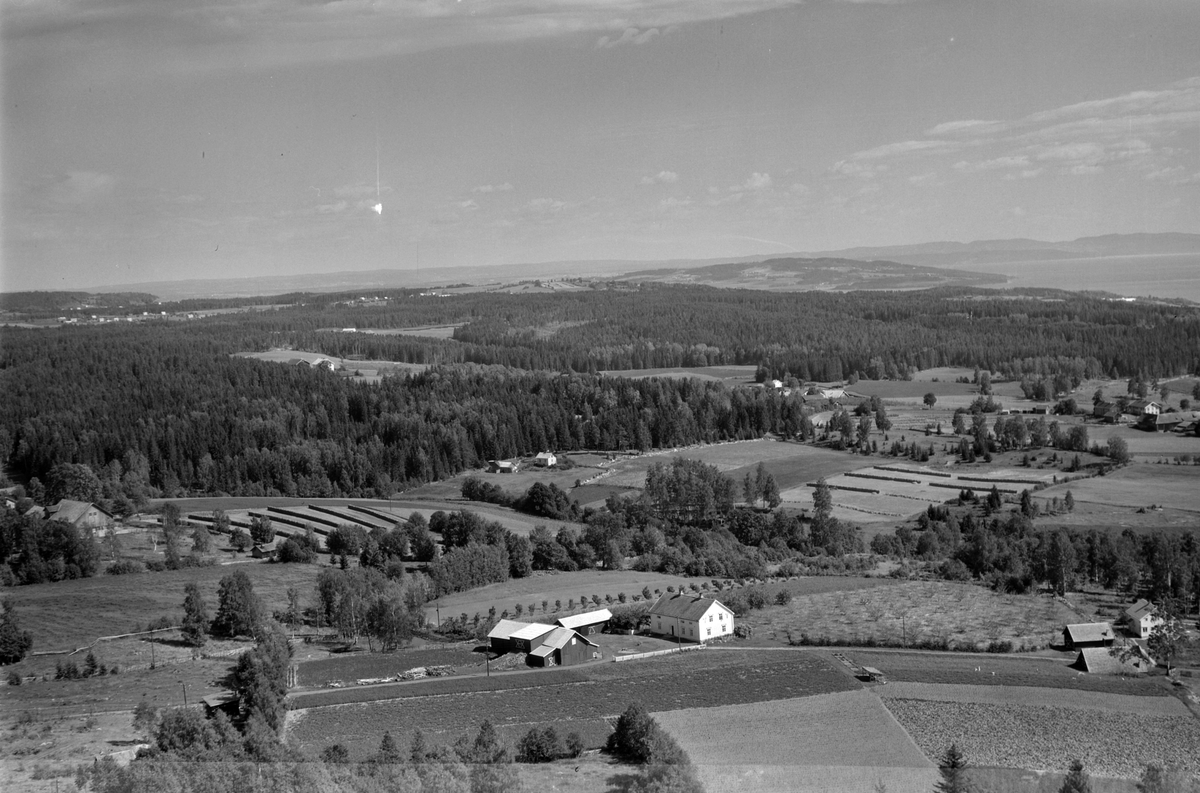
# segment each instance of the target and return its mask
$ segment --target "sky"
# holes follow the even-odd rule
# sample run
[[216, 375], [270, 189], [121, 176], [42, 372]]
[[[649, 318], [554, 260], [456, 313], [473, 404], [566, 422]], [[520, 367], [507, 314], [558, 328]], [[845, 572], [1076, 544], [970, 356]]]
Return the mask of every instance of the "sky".
[[717, 0], [0, 0], [3, 109], [0, 119], [0, 290], [74, 289], [148, 281], [607, 259], [713, 258], [864, 246], [1021, 237], [1055, 241], [1108, 233], [1200, 231], [1200, 8], [1194, 0], [912, 0], [908, 2]]

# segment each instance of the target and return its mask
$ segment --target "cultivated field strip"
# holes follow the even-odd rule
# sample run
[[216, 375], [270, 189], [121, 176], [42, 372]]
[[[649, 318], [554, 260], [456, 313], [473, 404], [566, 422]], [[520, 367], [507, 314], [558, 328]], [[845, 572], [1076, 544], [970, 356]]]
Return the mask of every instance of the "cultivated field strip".
[[819, 791], [823, 793], [869, 793], [883, 784], [887, 793], [929, 793], [941, 778], [936, 768], [830, 766], [758, 765], [733, 764], [727, 765], [696, 763], [706, 793], [794, 793], [798, 791]]
[[887, 698], [886, 705], [922, 749], [931, 757], [940, 757], [951, 743], [956, 743], [970, 765], [1008, 767], [1062, 771], [1078, 758], [1092, 774], [1136, 778], [1149, 762], [1175, 767], [1193, 774], [1200, 771], [1200, 723], [1192, 716], [1111, 712], [1103, 716], [1057, 705], [991, 704]]
[[940, 684], [909, 682], [894, 682], [875, 690], [883, 700], [899, 699], [1001, 705], [1053, 706], [1084, 710], [1188, 717], [1191, 713], [1181, 701], [1173, 697], [1147, 697], [1060, 688], [955, 684]]
[[[837, 792], [871, 790], [877, 782], [886, 782], [889, 791], [928, 791], [937, 777], [932, 763], [871, 691], [859, 690], [806, 697], [710, 708], [695, 708], [654, 714], [659, 723], [680, 742], [698, 768], [707, 791], [787, 791], [807, 789]], [[812, 782], [812, 786], [799, 784], [802, 779]]]
[[[414, 685], [380, 687], [378, 696], [394, 696], [402, 689], [404, 698], [293, 710], [288, 717], [288, 741], [313, 755], [336, 738], [364, 756], [376, 748], [385, 730], [398, 735], [418, 727], [429, 732], [445, 731], [459, 734], [475, 730], [483, 719], [490, 719], [498, 728], [516, 725], [553, 724], [565, 717], [584, 720], [615, 716], [635, 702], [654, 712], [701, 706], [707, 707], [799, 697], [858, 688], [857, 683], [816, 655], [801, 651], [765, 654], [750, 652], [690, 653], [625, 664], [601, 664], [550, 673], [530, 673], [490, 679], [494, 682], [509, 680], [527, 685], [505, 690], [473, 690], [465, 685], [454, 694], [453, 686], [489, 678], [442, 679]], [[342, 694], [354, 698], [372, 693], [372, 689], [358, 688], [293, 698], [292, 708], [302, 708], [311, 703], [335, 703]]]
[[[941, 505], [960, 490], [986, 491], [994, 487], [1000, 492], [1009, 495], [1017, 494], [1023, 489], [1036, 487], [1034, 483], [1048, 485], [1054, 481], [1052, 472], [1042, 476], [1031, 476], [1027, 470], [999, 469], [979, 476], [973, 468], [953, 472], [904, 466], [876, 465], [826, 477], [826, 482], [833, 491], [834, 517], [860, 521], [884, 520], [913, 514], [926, 505]], [[780, 494], [784, 502], [807, 508], [812, 508], [812, 492], [815, 481], [800, 486], [788, 488]]]

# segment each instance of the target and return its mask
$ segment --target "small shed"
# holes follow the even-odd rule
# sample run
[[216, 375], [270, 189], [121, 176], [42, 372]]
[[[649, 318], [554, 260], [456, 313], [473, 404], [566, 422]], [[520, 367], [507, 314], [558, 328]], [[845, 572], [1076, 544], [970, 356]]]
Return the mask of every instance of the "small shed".
[[1069, 624], [1063, 630], [1064, 643], [1067, 649], [1079, 649], [1091, 647], [1111, 647], [1115, 639], [1115, 635], [1111, 624], [1107, 622], [1100, 622], [1096, 623]]
[[555, 626], [538, 623], [530, 623], [510, 634], [510, 640], [515, 651], [529, 653], [541, 645], [547, 635], [556, 630]]
[[215, 716], [218, 711], [223, 712], [232, 719], [239, 715], [240, 707], [240, 699], [235, 692], [226, 690], [221, 692], [203, 697], [202, 702], [207, 717], [211, 718]]
[[518, 462], [500, 460], [490, 460], [488, 473], [515, 473], [519, 471], [519, 466]]
[[572, 629], [584, 636], [596, 635], [602, 632], [608, 621], [612, 619], [612, 614], [609, 609], [605, 608], [580, 614], [560, 618], [556, 620], [556, 624], [564, 628]]
[[601, 653], [599, 646], [574, 630], [559, 627], [543, 637], [540, 645], [531, 651], [527, 658], [527, 663], [532, 666], [567, 666], [600, 659]]
[[884, 675], [879, 669], [868, 666], [862, 666], [858, 675], [861, 679], [871, 682], [887, 683], [886, 679]]
[[274, 559], [277, 552], [277, 544], [273, 541], [269, 543], [257, 543], [253, 545], [251, 552], [252, 557], [258, 559]]

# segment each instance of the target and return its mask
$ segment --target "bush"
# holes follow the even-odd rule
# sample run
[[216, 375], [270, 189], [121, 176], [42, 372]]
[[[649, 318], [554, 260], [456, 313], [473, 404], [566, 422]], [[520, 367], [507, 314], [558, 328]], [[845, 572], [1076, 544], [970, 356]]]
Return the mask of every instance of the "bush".
[[11, 671], [7, 677], [7, 684], [11, 686], [18, 686], [22, 685], [23, 679], [21, 675], [15, 671]]
[[786, 606], [791, 602], [793, 597], [791, 592], [786, 589], [782, 589], [775, 595], [775, 604], [781, 606]]
[[518, 762], [531, 763], [550, 762], [558, 758], [561, 751], [558, 735], [552, 727], [541, 729], [535, 727], [529, 730], [518, 743], [516, 758]]
[[144, 572], [146, 568], [140, 561], [132, 559], [122, 559], [110, 564], [105, 571], [108, 575], [118, 575], [135, 574]]
[[582, 739], [578, 732], [573, 731], [568, 734], [566, 740], [566, 756], [570, 758], [576, 758], [580, 756], [584, 749], [584, 744]]
[[280, 563], [311, 563], [316, 560], [317, 554], [309, 547], [293, 538], [289, 538], [280, 546], [277, 558]]

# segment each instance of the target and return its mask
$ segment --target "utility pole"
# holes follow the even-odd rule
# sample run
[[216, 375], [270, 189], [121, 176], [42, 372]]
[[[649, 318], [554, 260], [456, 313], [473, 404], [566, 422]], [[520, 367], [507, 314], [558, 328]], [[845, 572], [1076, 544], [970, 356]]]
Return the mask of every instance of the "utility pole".
[[181, 680], [180, 682], [183, 690], [183, 697], [185, 708], [188, 704], [186, 682]]

